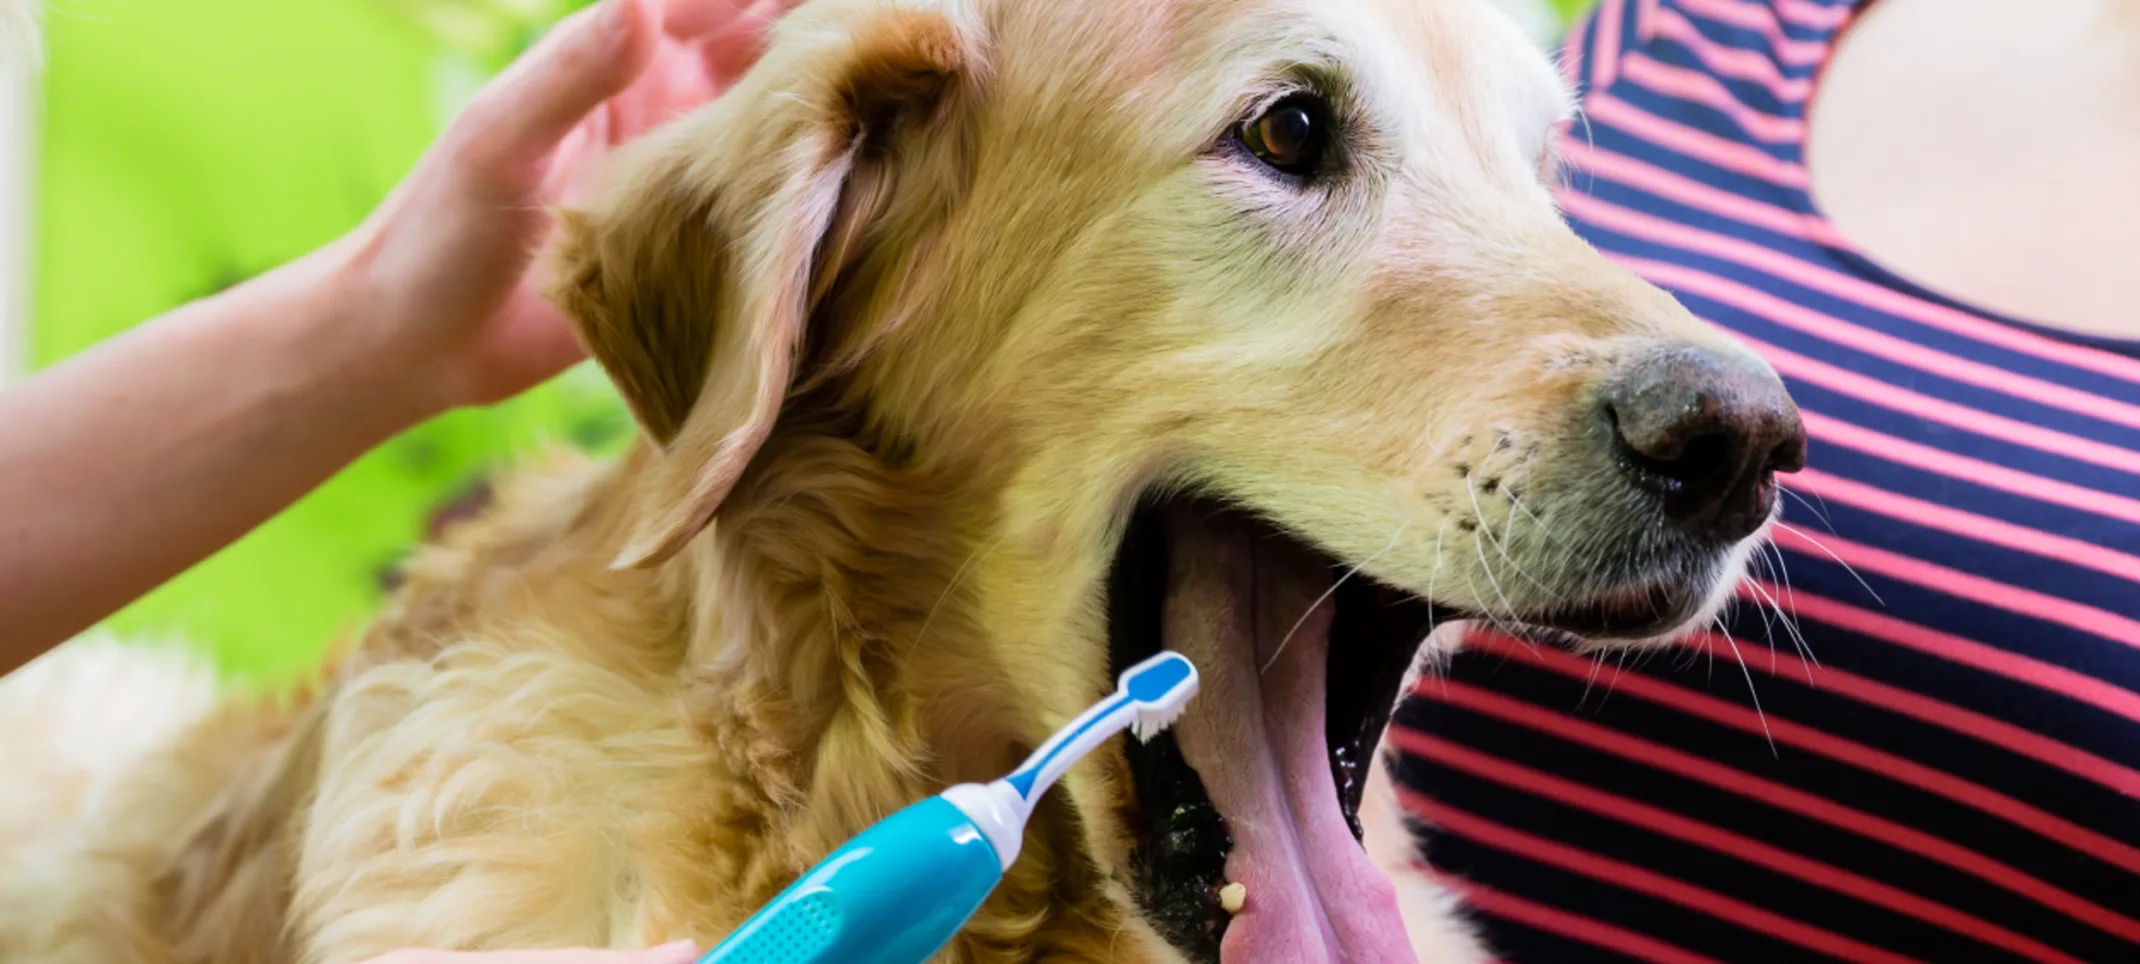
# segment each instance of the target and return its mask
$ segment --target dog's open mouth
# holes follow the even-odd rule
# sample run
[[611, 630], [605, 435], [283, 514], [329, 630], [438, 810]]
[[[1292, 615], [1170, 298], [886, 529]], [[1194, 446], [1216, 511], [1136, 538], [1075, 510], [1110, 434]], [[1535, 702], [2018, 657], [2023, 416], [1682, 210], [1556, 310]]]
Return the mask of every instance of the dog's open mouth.
[[[1199, 961], [1396, 961], [1411, 959], [1390, 887], [1359, 845], [1358, 813], [1370, 755], [1389, 717], [1400, 682], [1435, 619], [1431, 606], [1355, 574], [1251, 516], [1205, 503], [1186, 501], [1140, 508], [1116, 558], [1110, 586], [1110, 646], [1117, 671], [1162, 648], [1180, 651], [1199, 666], [1203, 690], [1173, 730], [1146, 744], [1126, 743], [1139, 805], [1131, 817], [1140, 837], [1132, 867], [1134, 889], [1148, 920], [1177, 948]], [[1229, 914], [1220, 892], [1230, 884], [1240, 908]]]
[[[1163, 648], [1181, 652], [1198, 665], [1203, 688], [1175, 728], [1148, 743], [1125, 742], [1135, 788], [1135, 806], [1125, 815], [1136, 837], [1130, 883], [1146, 919], [1174, 946], [1195, 961], [1235, 964], [1413, 960], [1391, 885], [1361, 847], [1358, 815], [1370, 757], [1392, 712], [1402, 680], [1437, 620], [1464, 617], [1377, 583], [1247, 513], [1201, 501], [1181, 500], [1140, 507], [1115, 558], [1109, 588], [1110, 655], [1116, 672]], [[1629, 613], [1682, 608], [1640, 590], [1602, 598], [1550, 620], [1557, 632], [1628, 628]]]

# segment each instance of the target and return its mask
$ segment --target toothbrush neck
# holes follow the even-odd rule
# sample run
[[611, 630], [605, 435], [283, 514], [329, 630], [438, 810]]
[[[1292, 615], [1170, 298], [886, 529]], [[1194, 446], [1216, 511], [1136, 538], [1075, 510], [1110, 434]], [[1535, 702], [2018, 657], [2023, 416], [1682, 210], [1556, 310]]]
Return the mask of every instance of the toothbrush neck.
[[1123, 728], [1133, 710], [1128, 697], [1118, 693], [1088, 709], [1059, 730], [1005, 780], [1014, 787], [1031, 803], [1038, 800], [1080, 759], [1101, 742]]

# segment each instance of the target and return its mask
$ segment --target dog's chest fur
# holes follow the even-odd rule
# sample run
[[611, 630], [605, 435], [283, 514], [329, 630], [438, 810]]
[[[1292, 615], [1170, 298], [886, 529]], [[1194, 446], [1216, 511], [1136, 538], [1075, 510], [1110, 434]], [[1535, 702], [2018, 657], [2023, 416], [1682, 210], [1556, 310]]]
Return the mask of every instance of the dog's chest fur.
[[[922, 619], [931, 635], [959, 633], [958, 616], [897, 600], [913, 595], [883, 568], [915, 574], [913, 564], [843, 565], [833, 537], [791, 530], [778, 512], [753, 519], [802, 556], [737, 563], [748, 551], [717, 532], [687, 576], [590, 574], [579, 539], [602, 531], [608, 471], [582, 468], [525, 479], [493, 509], [417, 560], [393, 609], [374, 624], [318, 712], [318, 724], [291, 758], [317, 758], [316, 788], [289, 836], [296, 881], [289, 918], [310, 962], [349, 964], [401, 947], [634, 946], [684, 938], [713, 942], [823, 854], [882, 815], [938, 788], [965, 766], [944, 765], [950, 743], [929, 715], [944, 697], [881, 647], [886, 628]], [[952, 961], [1108, 960], [1112, 915], [1080, 857], [1073, 823], [1059, 806], [993, 900], [953, 949]], [[747, 631], [774, 632], [777, 661], [711, 652], [708, 639]], [[723, 613], [692, 603], [713, 597], [751, 601]]]

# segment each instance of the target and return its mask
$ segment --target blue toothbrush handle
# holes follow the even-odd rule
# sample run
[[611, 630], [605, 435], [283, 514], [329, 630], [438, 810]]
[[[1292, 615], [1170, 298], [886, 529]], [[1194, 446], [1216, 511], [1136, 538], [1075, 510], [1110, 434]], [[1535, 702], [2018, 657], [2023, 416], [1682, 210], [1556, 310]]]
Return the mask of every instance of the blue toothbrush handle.
[[964, 813], [941, 797], [931, 797], [891, 815], [854, 838], [812, 868], [700, 959], [699, 964], [921, 964], [947, 944], [990, 894], [1002, 876], [1001, 862], [985, 836]]

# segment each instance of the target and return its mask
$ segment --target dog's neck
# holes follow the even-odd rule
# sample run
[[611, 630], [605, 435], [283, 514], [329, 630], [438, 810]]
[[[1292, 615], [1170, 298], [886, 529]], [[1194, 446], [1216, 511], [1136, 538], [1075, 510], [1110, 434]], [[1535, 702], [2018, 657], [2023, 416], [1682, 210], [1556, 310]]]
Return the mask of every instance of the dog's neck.
[[988, 509], [965, 474], [896, 464], [885, 448], [822, 422], [782, 425], [720, 511], [713, 528], [688, 549], [693, 608], [686, 665], [694, 720], [720, 745], [743, 744], [722, 736], [749, 733], [751, 750], [728, 761], [778, 805], [840, 815], [838, 823], [865, 823], [953, 782], [991, 778], [1013, 767], [1024, 748], [1012, 744], [1004, 698], [960, 585], [960, 574], [989, 543]]
[[[734, 808], [761, 831], [735, 844], [753, 849], [745, 864], [785, 863], [792, 874], [884, 816], [954, 783], [989, 780], [1009, 772], [1031, 748], [1014, 735], [1019, 709], [975, 617], [969, 576], [998, 543], [986, 479], [976, 471], [903, 465], [849, 434], [798, 426], [777, 431], [707, 533], [675, 563], [690, 569], [690, 645], [682, 668], [691, 718], [732, 776], [725, 790], [756, 795]], [[982, 944], [1028, 951], [1058, 927], [1087, 928], [1110, 918], [1099, 882], [1081, 858], [1082, 834], [1068, 807], [1056, 799], [1044, 802], [1022, 856], [969, 932], [993, 937], [961, 939], [973, 960], [1026, 959], [981, 951]]]

